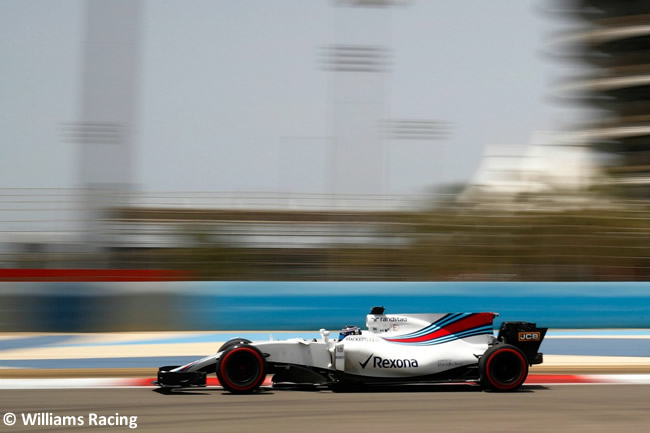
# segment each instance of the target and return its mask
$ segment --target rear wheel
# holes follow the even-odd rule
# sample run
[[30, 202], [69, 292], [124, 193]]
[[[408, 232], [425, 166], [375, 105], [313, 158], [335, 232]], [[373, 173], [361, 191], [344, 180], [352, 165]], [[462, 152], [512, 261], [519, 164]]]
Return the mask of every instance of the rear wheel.
[[262, 353], [255, 346], [247, 345], [229, 347], [221, 356], [217, 365], [217, 376], [221, 384], [228, 392], [242, 394], [251, 393], [258, 389], [262, 384], [266, 376], [266, 362]]
[[486, 388], [496, 391], [513, 391], [521, 387], [528, 375], [528, 362], [525, 356], [521, 350], [514, 346], [506, 344], [502, 344], [490, 348], [484, 353], [479, 362], [479, 367], [481, 375], [481, 384]]

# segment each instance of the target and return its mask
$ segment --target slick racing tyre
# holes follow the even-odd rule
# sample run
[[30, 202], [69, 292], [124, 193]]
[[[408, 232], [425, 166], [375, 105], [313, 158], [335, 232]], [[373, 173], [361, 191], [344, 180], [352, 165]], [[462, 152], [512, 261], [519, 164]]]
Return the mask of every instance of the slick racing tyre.
[[251, 342], [250, 340], [242, 338], [233, 338], [222, 344], [222, 345], [218, 351], [222, 352], [233, 346], [237, 345], [241, 345], [250, 344]]
[[528, 375], [528, 363], [526, 357], [520, 349], [514, 346], [507, 344], [501, 344], [488, 349], [479, 360], [479, 367], [481, 378], [481, 383], [483, 387], [494, 391], [513, 391], [521, 387]]
[[223, 388], [232, 393], [241, 394], [251, 393], [258, 389], [264, 381], [266, 376], [266, 362], [263, 355], [257, 347], [249, 345], [235, 345], [223, 352], [217, 365], [216, 372], [219, 381]]

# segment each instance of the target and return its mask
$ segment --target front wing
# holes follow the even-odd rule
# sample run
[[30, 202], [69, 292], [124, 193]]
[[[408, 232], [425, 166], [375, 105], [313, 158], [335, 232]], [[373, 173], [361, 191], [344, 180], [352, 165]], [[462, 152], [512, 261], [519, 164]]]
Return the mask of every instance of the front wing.
[[195, 371], [187, 372], [171, 371], [178, 368], [180, 366], [164, 366], [159, 368], [156, 381], [152, 383], [162, 388], [179, 388], [202, 387], [206, 387], [206, 377], [207, 373], [204, 371]]

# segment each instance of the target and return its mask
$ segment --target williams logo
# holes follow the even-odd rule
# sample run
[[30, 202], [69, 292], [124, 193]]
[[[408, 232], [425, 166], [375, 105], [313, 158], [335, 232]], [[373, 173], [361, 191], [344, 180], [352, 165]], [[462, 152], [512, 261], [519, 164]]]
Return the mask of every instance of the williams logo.
[[360, 365], [364, 370], [372, 358], [372, 367], [375, 368], [389, 369], [392, 368], [417, 368], [419, 365], [417, 360], [413, 359], [385, 359], [374, 355], [374, 352], [363, 362], [359, 362]]
[[518, 335], [518, 341], [539, 341], [541, 340], [541, 336], [540, 332], [519, 332]]

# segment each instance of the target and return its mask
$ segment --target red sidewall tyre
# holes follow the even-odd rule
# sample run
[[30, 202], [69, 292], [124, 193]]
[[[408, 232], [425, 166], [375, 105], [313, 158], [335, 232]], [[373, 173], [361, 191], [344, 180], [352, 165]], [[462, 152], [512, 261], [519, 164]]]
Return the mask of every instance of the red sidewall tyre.
[[266, 362], [262, 353], [256, 347], [248, 345], [229, 347], [222, 355], [217, 366], [217, 376], [221, 384], [224, 388], [232, 393], [251, 393], [258, 389], [264, 381], [266, 376]]
[[526, 358], [522, 351], [514, 346], [505, 344], [489, 348], [482, 357], [479, 363], [481, 375], [481, 383], [488, 388], [495, 391], [512, 391], [518, 389], [526, 380], [528, 373], [528, 363]]

